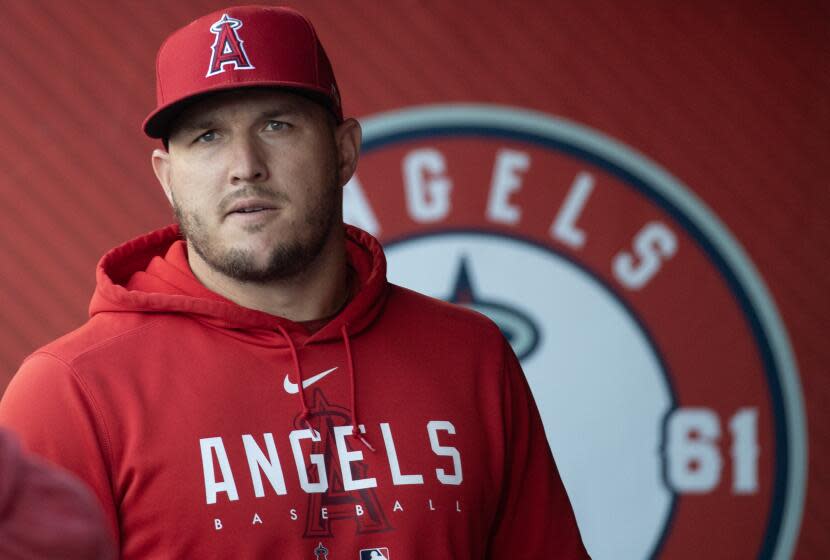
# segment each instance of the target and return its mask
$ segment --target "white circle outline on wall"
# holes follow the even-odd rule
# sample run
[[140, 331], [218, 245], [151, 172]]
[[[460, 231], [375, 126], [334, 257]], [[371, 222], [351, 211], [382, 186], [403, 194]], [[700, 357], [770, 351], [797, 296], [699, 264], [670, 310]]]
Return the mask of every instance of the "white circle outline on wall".
[[545, 113], [512, 107], [486, 104], [441, 104], [420, 106], [376, 114], [361, 119], [364, 151], [371, 151], [377, 143], [384, 144], [396, 137], [418, 137], [413, 131], [445, 130], [454, 128], [474, 134], [477, 129], [501, 130], [508, 134], [515, 133], [551, 139], [573, 147], [583, 153], [592, 154], [632, 174], [658, 197], [675, 209], [698, 231], [727, 266], [757, 318], [757, 325], [771, 352], [770, 358], [777, 374], [783, 418], [786, 440], [785, 490], [780, 508], [780, 522], [770, 558], [785, 560], [792, 556], [800, 528], [805, 494], [807, 457], [806, 424], [801, 387], [788, 335], [775, 305], [760, 275], [739, 243], [710, 209], [689, 189], [660, 166], [631, 148], [597, 131]]

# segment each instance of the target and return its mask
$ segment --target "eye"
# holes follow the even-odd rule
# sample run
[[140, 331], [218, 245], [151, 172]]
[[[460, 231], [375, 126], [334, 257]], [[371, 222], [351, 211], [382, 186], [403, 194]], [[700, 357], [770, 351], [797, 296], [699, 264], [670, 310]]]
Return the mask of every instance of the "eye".
[[212, 142], [216, 139], [217, 135], [216, 131], [211, 130], [202, 134], [196, 138], [196, 142], [200, 142], [207, 143]]
[[269, 131], [278, 131], [287, 128], [288, 124], [284, 122], [280, 121], [272, 120], [267, 121], [265, 129]]

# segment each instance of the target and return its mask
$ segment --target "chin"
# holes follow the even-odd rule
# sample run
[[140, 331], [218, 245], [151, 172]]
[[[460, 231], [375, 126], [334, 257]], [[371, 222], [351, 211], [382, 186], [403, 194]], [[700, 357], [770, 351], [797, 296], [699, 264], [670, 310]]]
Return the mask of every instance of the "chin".
[[263, 230], [251, 232], [244, 231], [238, 233], [232, 237], [229, 236], [228, 241], [224, 243], [223, 249], [225, 253], [239, 253], [248, 255], [259, 263], [260, 260], [264, 265], [270, 260], [272, 255], [280, 251], [281, 247], [284, 243], [275, 241], [285, 239], [277, 233], [270, 229], [263, 229]]

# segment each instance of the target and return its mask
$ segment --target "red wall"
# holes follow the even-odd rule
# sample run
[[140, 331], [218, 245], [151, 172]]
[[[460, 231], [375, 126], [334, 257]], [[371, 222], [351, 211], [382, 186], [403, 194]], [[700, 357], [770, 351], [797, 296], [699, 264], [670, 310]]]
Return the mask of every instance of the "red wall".
[[[346, 113], [359, 117], [426, 103], [485, 102], [539, 110], [595, 129], [646, 155], [688, 186], [713, 211], [740, 242], [766, 284], [783, 319], [796, 357], [807, 421], [809, 461], [806, 498], [796, 558], [820, 558], [830, 552], [828, 481], [822, 466], [830, 460], [827, 438], [830, 348], [823, 340], [830, 311], [827, 257], [830, 246], [830, 193], [826, 186], [830, 170], [830, 73], [828, 51], [830, 8], [821, 2], [625, 2], [595, 0], [580, 2], [295, 2], [314, 22], [336, 69]], [[0, 388], [4, 387], [26, 354], [84, 320], [98, 257], [118, 242], [171, 221], [171, 215], [149, 167], [149, 152], [156, 145], [143, 137], [138, 127], [154, 102], [154, 49], [171, 30], [224, 4], [208, 0], [103, 2], [84, 0], [76, 2], [4, 2], [4, 32], [0, 44], [0, 168], [1, 248], [6, 257], [0, 276], [3, 322], [0, 331]]]

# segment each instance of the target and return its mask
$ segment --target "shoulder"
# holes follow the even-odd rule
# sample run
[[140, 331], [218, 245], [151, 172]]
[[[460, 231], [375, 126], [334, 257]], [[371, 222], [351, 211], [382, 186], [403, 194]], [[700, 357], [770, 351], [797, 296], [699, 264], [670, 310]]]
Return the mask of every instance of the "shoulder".
[[[121, 312], [99, 314], [77, 329], [36, 350], [26, 358], [10, 382], [0, 402], [0, 424], [13, 428], [23, 436], [27, 444], [47, 457], [56, 456], [53, 432], [58, 431], [70, 440], [69, 432], [78, 433], [86, 429], [96, 434], [90, 439], [97, 439], [103, 448], [109, 448], [109, 438], [106, 418], [118, 407], [115, 397], [129, 393], [115, 389], [127, 375], [132, 375], [143, 354], [154, 345], [152, 338], [162, 323], [168, 323], [173, 319], [166, 315]], [[164, 329], [169, 338], [174, 327], [167, 325]]]
[[114, 313], [102, 313], [91, 318], [86, 323], [37, 349], [24, 359], [12, 382], [30, 384], [37, 386], [68, 383], [76, 384], [88, 391], [93, 387], [97, 371], [107, 375], [122, 368], [113, 368], [113, 364], [128, 364], [138, 355], [158, 345], [152, 338], [164, 339], [164, 333], [170, 338], [170, 332], [175, 328], [169, 324], [176, 318], [162, 314], [147, 314], [127, 312]]
[[467, 307], [447, 302], [394, 284], [390, 284], [389, 297], [385, 313], [392, 316], [395, 321], [403, 321], [413, 330], [424, 330], [444, 335], [451, 334], [456, 337], [472, 338], [484, 342], [500, 343], [503, 339], [500, 329], [492, 320], [483, 314]]
[[49, 386], [58, 386], [68, 383], [84, 385], [79, 364], [83, 364], [90, 359], [100, 362], [105, 362], [119, 356], [123, 361], [126, 348], [139, 346], [135, 341], [144, 333], [156, 328], [161, 316], [150, 316], [146, 314], [123, 312], [125, 313], [103, 313], [95, 316], [79, 327], [37, 349], [25, 358], [18, 371], [14, 376], [7, 392], [25, 387], [45, 388]]
[[135, 347], [138, 339], [143, 340], [155, 331], [170, 329], [169, 323], [174, 317], [163, 314], [154, 314], [123, 312], [116, 313], [102, 313], [94, 316], [81, 326], [34, 351], [24, 362], [44, 358], [63, 363], [70, 367], [85, 359], [102, 354], [118, 354], [129, 348]]

